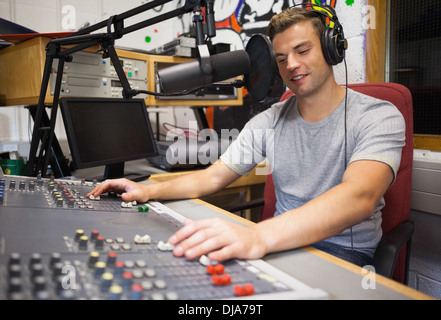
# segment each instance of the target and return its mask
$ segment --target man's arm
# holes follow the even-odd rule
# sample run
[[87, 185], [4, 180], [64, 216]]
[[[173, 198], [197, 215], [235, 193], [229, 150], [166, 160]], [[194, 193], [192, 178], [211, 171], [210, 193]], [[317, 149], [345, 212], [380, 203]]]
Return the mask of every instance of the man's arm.
[[260, 258], [269, 252], [273, 252], [306, 246], [338, 234], [349, 227], [355, 225], [372, 216], [376, 206], [391, 183], [393, 178], [393, 173], [390, 167], [384, 163], [373, 161], [358, 161], [349, 165], [340, 184], [302, 206], [287, 212], [277, 217], [262, 222], [250, 227], [239, 226], [217, 219], [191, 222], [172, 236], [169, 241], [177, 245], [174, 251], [175, 255], [179, 256], [184, 255], [188, 258], [195, 258], [206, 253], [210, 259], [220, 261], [232, 258], [253, 259]]
[[258, 233], [265, 234], [265, 244], [267, 252], [276, 251], [292, 248], [303, 247], [339, 234], [346, 229], [362, 222], [372, 216], [378, 203], [392, 182], [393, 173], [390, 167], [383, 163], [375, 161], [356, 161], [349, 165], [340, 184], [302, 206], [261, 224], [255, 226]]
[[203, 170], [197, 171], [191, 174], [185, 175], [172, 180], [154, 184], [144, 185], [133, 182], [126, 179], [107, 180], [99, 185], [90, 192], [87, 196], [98, 196], [105, 192], [115, 192], [120, 193], [124, 201], [131, 201], [136, 200], [141, 202], [145, 202], [151, 199], [166, 200], [194, 198], [198, 198], [207, 195], [209, 195], [221, 190], [236, 180], [240, 176], [219, 160], [216, 163]]

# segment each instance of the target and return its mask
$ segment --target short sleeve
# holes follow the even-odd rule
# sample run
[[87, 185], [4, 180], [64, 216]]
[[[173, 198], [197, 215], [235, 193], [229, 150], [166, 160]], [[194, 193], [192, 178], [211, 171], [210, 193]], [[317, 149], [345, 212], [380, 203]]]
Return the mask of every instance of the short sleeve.
[[355, 141], [355, 147], [350, 158], [350, 163], [361, 160], [370, 160], [382, 162], [390, 166], [394, 174], [394, 182], [401, 160], [402, 149], [405, 144], [405, 122], [403, 117], [399, 110], [391, 103], [375, 99], [375, 102], [370, 105], [354, 125], [356, 131], [354, 135]]
[[271, 141], [274, 137], [274, 130], [271, 129], [272, 125], [273, 114], [271, 109], [269, 109], [257, 115], [248, 122], [242, 130], [235, 141], [234, 140], [224, 154], [220, 157], [222, 162], [235, 172], [241, 175], [246, 176], [258, 164], [265, 160], [267, 155], [266, 152], [268, 144], [272, 144]]

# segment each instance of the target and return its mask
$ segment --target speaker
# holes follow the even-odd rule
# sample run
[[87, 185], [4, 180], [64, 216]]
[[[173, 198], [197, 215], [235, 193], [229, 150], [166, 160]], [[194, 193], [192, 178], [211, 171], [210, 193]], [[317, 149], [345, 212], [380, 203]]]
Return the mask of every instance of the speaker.
[[321, 6], [312, 4], [308, 4], [306, 8], [308, 10], [313, 11], [320, 15], [323, 21], [326, 26], [326, 30], [322, 34], [321, 39], [321, 43], [322, 49], [326, 62], [330, 65], [336, 65], [343, 61], [345, 52], [347, 50], [348, 46], [347, 40], [345, 39], [342, 26], [339, 21], [334, 9], [329, 6]]

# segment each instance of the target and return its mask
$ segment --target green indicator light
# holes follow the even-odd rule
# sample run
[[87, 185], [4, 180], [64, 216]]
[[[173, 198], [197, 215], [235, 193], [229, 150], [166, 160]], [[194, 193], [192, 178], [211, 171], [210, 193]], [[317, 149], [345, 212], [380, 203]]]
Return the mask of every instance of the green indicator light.
[[150, 43], [151, 41], [152, 40], [150, 36], [146, 36], [145, 39], [145, 41], [146, 43]]

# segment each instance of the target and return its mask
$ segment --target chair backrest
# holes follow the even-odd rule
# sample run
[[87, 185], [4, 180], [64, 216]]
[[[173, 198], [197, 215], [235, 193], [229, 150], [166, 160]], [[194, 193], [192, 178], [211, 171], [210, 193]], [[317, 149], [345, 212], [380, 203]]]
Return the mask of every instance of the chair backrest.
[[[402, 113], [406, 124], [406, 144], [402, 151], [402, 157], [395, 183], [389, 188], [384, 196], [386, 204], [382, 211], [382, 215], [383, 219], [382, 226], [383, 233], [386, 234], [398, 224], [404, 221], [408, 220], [410, 212], [413, 154], [413, 106], [411, 93], [407, 88], [399, 84], [391, 83], [364, 83], [349, 85], [349, 88], [367, 95], [390, 102], [396, 106], [398, 110]], [[274, 186], [271, 175], [269, 175], [266, 183], [264, 192], [265, 204], [261, 216], [261, 220], [272, 217], [275, 211], [275, 205], [276, 199], [274, 191]], [[397, 260], [393, 278], [401, 282], [404, 277], [405, 253], [403, 250]], [[293, 95], [292, 91], [288, 91], [282, 96], [281, 101], [284, 101]]]

